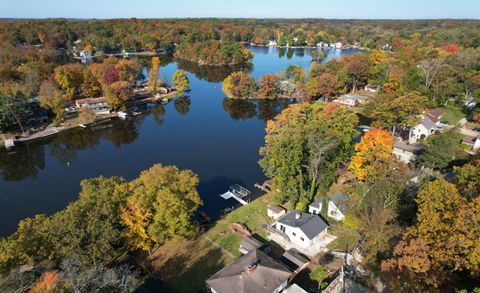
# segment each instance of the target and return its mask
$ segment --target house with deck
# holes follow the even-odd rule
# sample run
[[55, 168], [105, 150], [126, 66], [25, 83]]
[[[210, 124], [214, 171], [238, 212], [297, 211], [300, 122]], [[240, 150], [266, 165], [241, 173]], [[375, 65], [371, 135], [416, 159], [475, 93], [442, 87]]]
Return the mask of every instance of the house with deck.
[[291, 211], [279, 219], [274, 223], [274, 227], [288, 237], [288, 240], [295, 245], [301, 248], [307, 248], [313, 246], [322, 241], [323, 238], [327, 233], [329, 225], [317, 214], [312, 214], [299, 211]]
[[280, 292], [287, 286], [289, 279], [292, 275], [290, 270], [266, 254], [257, 249], [255, 249], [237, 259], [234, 263], [222, 269], [209, 278], [206, 282], [206, 285], [211, 292], [218, 293], [245, 292], [246, 293], [265, 293]]

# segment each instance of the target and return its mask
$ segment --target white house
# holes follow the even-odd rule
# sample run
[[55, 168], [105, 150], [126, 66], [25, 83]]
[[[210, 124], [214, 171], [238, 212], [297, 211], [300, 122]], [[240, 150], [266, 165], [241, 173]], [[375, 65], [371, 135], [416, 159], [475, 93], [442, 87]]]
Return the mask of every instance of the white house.
[[274, 227], [279, 230], [289, 238], [289, 241], [301, 248], [307, 248], [320, 241], [322, 237], [326, 235], [328, 228], [328, 224], [323, 221], [318, 215], [297, 211], [291, 211], [276, 221]]
[[368, 91], [373, 93], [377, 93], [379, 89], [378, 86], [366, 85], [364, 88], [365, 91]]
[[466, 136], [466, 134], [462, 140], [462, 144], [463, 144], [467, 145], [471, 147], [473, 152], [476, 152], [479, 148], [480, 150], [480, 136], [476, 137]]
[[322, 42], [320, 42], [316, 44], [316, 46], [322, 48], [324, 45], [324, 43]]
[[424, 114], [421, 118], [421, 122], [410, 129], [409, 136], [409, 143], [412, 144], [417, 143], [418, 140], [422, 140], [433, 134], [437, 131], [441, 130], [440, 121], [441, 116], [442, 118], [442, 112], [437, 109], [433, 109]]
[[348, 95], [344, 95], [337, 100], [338, 103], [344, 105], [351, 107], [354, 107], [358, 105], [359, 104], [365, 104], [368, 99], [368, 97], [360, 95], [352, 94], [346, 94]]
[[409, 163], [415, 161], [416, 158], [418, 154], [422, 149], [422, 148], [421, 144], [407, 144], [403, 142], [400, 140], [395, 140], [394, 144], [393, 145], [393, 153], [397, 158], [400, 161], [408, 164]]
[[97, 114], [109, 114], [110, 112], [110, 108], [105, 97], [100, 97], [98, 98], [91, 98], [79, 99], [75, 101], [76, 107], [80, 109], [84, 107], [87, 107]]
[[342, 47], [342, 43], [341, 42], [337, 42], [335, 45], [336, 50], [337, 49], [341, 49]]
[[93, 60], [90, 51], [85, 50], [81, 50], [83, 51], [80, 51], [80, 59], [82, 63], [86, 63], [87, 64], [92, 62]]
[[321, 197], [311, 204], [309, 206], [309, 212], [312, 214], [321, 214], [325, 204], [327, 206], [327, 216], [337, 221], [342, 221], [345, 217], [345, 212], [348, 206], [349, 197], [343, 193], [336, 193], [328, 197]]
[[273, 47], [277, 46], [277, 41], [275, 40], [269, 40], [268, 46]]
[[267, 211], [267, 215], [271, 218], [275, 220], [276, 220], [282, 216], [286, 213], [286, 209], [279, 205], [268, 205]]

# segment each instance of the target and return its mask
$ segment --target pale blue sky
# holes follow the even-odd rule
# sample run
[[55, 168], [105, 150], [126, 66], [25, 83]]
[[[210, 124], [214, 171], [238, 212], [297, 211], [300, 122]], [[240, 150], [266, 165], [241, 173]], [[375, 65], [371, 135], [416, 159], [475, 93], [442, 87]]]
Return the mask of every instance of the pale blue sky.
[[328, 0], [195, 0], [79, 0], [75, 1], [63, 0], [0, 0], [0, 18], [42, 18], [55, 17], [78, 18], [124, 18], [135, 17], [139, 18], [202, 17], [231, 17], [264, 18], [301, 18], [305, 17], [326, 18], [381, 18], [396, 19], [437, 18], [473, 18], [478, 19], [480, 15], [480, 0]]

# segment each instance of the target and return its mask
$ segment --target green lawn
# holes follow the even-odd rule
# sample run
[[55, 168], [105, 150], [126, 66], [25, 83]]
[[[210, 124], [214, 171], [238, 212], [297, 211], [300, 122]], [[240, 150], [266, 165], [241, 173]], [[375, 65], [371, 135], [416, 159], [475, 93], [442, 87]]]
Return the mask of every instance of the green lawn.
[[357, 242], [360, 238], [359, 233], [355, 230], [344, 227], [341, 223], [333, 223], [329, 229], [329, 233], [337, 237], [334, 241], [328, 244], [327, 248], [334, 251], [344, 251], [348, 248], [350, 251]]
[[[203, 235], [207, 237], [219, 245], [220, 248], [201, 237], [193, 240], [187, 241], [167, 243], [155, 251], [148, 259], [153, 270], [153, 274], [167, 283], [169, 287], [178, 292], [199, 292], [204, 286], [205, 280], [222, 268], [230, 264], [240, 255], [239, 246], [242, 238], [229, 230], [228, 225], [235, 222], [240, 223], [246, 226], [254, 233], [258, 233], [257, 238], [262, 241], [268, 243], [266, 239], [266, 233], [261, 226], [265, 223], [271, 222], [267, 215], [267, 205], [273, 201], [273, 195], [267, 194], [237, 209], [226, 215], [224, 219], [217, 221], [214, 226]], [[280, 248], [269, 243], [275, 253]], [[220, 231], [225, 231], [224, 235], [220, 237]], [[229, 252], [233, 257], [221, 249], [222, 248]]]
[[466, 115], [458, 108], [452, 105], [448, 105], [440, 109], [443, 111], [443, 117], [442, 115], [441, 121], [446, 121], [450, 124], [453, 125], [459, 122], [462, 118], [466, 117]]

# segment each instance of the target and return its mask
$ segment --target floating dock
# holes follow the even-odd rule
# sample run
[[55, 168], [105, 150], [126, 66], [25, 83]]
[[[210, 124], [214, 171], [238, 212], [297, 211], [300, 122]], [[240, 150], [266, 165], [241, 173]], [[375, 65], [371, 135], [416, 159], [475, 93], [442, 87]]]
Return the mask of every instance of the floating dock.
[[246, 205], [249, 203], [241, 198], [245, 197], [251, 193], [248, 189], [247, 189], [237, 184], [235, 184], [230, 186], [228, 191], [220, 195], [223, 198], [227, 200], [228, 199], [232, 198], [236, 200], [242, 204], [242, 205]]

